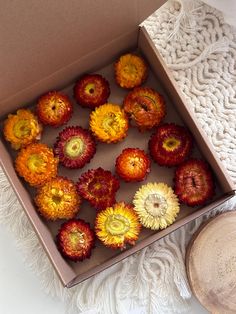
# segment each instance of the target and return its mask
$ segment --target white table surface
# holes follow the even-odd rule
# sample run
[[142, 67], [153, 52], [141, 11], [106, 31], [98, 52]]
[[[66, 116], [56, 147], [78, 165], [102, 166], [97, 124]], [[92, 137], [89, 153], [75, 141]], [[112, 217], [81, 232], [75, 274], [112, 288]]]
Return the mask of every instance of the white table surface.
[[[15, 238], [5, 226], [0, 225], [0, 276], [1, 280], [0, 291], [0, 313], [5, 314], [66, 314], [66, 310], [64, 304], [59, 299], [48, 296], [42, 289], [40, 285], [39, 280], [27, 267], [23, 262], [22, 253], [16, 249], [16, 245]], [[191, 311], [187, 314], [206, 314], [208, 313], [193, 297], [191, 300]], [[137, 309], [133, 311], [129, 314], [138, 314], [141, 309]], [[152, 314], [151, 312], [146, 314]]]

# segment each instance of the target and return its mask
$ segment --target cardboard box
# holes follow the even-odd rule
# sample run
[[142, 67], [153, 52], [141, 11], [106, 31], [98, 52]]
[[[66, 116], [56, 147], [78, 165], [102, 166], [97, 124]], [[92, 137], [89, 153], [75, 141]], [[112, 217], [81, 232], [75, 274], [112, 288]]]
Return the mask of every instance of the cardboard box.
[[[137, 25], [166, 1], [134, 0], [127, 2], [114, 0], [110, 1], [94, 0], [66, 2], [62, 0], [55, 2], [51, 0], [33, 3], [29, 1], [24, 3], [4, 2], [0, 14], [1, 24], [5, 26], [0, 32], [4, 42], [1, 49], [0, 63], [2, 68], [2, 73], [0, 85], [0, 115], [2, 120], [10, 113], [25, 105], [34, 105], [37, 98], [42, 94], [50, 90], [63, 90], [71, 96], [73, 84], [78, 77], [84, 73], [96, 72], [104, 74], [111, 84], [111, 96], [108, 101], [120, 104], [127, 91], [121, 89], [116, 86], [113, 75], [112, 64], [122, 53], [135, 50], [142, 54], [149, 63], [150, 73], [149, 78], [145, 85], [152, 87], [163, 94], [167, 104], [167, 112], [166, 123], [170, 121], [187, 125], [194, 135], [198, 148], [194, 153], [203, 156], [210, 164], [214, 172], [217, 186], [217, 197], [207, 205], [201, 208], [190, 208], [186, 206], [181, 206], [181, 211], [175, 223], [164, 230], [156, 232], [144, 229], [136, 245], [122, 252], [110, 250], [97, 242], [91, 258], [79, 263], [70, 263], [63, 259], [58, 251], [53, 238], [62, 222], [48, 223], [39, 216], [34, 206], [32, 189], [17, 176], [14, 169], [14, 154], [1, 136], [0, 147], [0, 162], [40, 240], [64, 285], [70, 287], [109, 267], [212, 209], [230, 198], [234, 195], [233, 185], [207, 138], [196, 120], [192, 111], [187, 105], [172, 76], [144, 28]], [[114, 170], [114, 159], [124, 147], [141, 147], [147, 149], [147, 142], [150, 132], [142, 136], [134, 129], [130, 129], [128, 137], [125, 141], [114, 145], [99, 144], [97, 153], [91, 163], [81, 170], [68, 170], [60, 168], [60, 173], [67, 176], [76, 181], [81, 173], [90, 168], [101, 166], [107, 169]], [[173, 177], [173, 169], [168, 169], [152, 164], [152, 172], [148, 177], [147, 181], [163, 181], [171, 185]], [[74, 103], [75, 113], [69, 125], [77, 124], [88, 127], [88, 109], [82, 109]], [[122, 183], [117, 199], [131, 201], [134, 193], [140, 184], [132, 184]], [[42, 141], [51, 145], [62, 128], [54, 130], [46, 127]], [[95, 214], [86, 203], [78, 216], [92, 222]]]

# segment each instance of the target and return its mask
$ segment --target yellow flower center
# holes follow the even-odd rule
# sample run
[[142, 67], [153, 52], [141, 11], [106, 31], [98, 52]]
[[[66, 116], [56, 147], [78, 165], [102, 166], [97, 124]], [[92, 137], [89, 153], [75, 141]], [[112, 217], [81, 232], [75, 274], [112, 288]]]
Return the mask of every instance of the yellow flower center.
[[179, 147], [180, 143], [181, 144], [180, 140], [176, 139], [178, 138], [173, 137], [169, 137], [163, 141], [163, 147], [168, 151], [172, 151]]
[[[50, 99], [49, 103], [49, 107], [52, 111], [56, 113], [57, 112], [59, 108], [60, 102], [58, 99]], [[62, 101], [61, 104], [63, 105]]]
[[50, 194], [49, 201], [52, 206], [58, 208], [56, 209], [63, 208], [66, 204], [66, 203], [71, 201], [71, 195], [70, 195], [64, 191], [62, 189], [53, 187], [50, 192]]
[[160, 217], [165, 215], [167, 210], [167, 204], [166, 199], [162, 196], [156, 193], [154, 194], [152, 194], [148, 195], [145, 201], [144, 205], [147, 212], [151, 215], [155, 217]]
[[75, 158], [80, 155], [83, 151], [84, 147], [84, 142], [80, 139], [82, 138], [77, 137], [73, 137], [66, 143], [65, 147], [65, 151], [66, 155], [72, 158]]
[[119, 125], [115, 119], [116, 115], [113, 113], [108, 113], [104, 118], [102, 124], [102, 128], [103, 126], [104, 131], [110, 134], [114, 131], [112, 130], [115, 129], [119, 127]]
[[18, 120], [15, 124], [13, 130], [14, 135], [18, 138], [23, 138], [29, 136], [31, 132], [31, 129], [29, 120], [28, 120], [22, 119], [24, 120]]
[[70, 243], [73, 249], [78, 249], [78, 244], [80, 244], [80, 246], [84, 244], [85, 243], [84, 234], [85, 233], [76, 230], [76, 231], [69, 232], [71, 233], [69, 235]]
[[37, 173], [41, 173], [45, 172], [46, 168], [46, 163], [42, 156], [38, 154], [34, 154], [30, 155], [27, 161], [27, 165], [30, 171]]
[[85, 92], [90, 95], [93, 94], [94, 94], [95, 90], [95, 84], [91, 83], [89, 84], [87, 84], [85, 88]]
[[98, 182], [93, 185], [94, 189], [98, 190], [102, 187], [100, 183]]
[[138, 157], [129, 157], [129, 159], [128, 159], [130, 167], [134, 169], [131, 170], [137, 170], [134, 168], [138, 168], [141, 167], [143, 163], [142, 164], [142, 159], [141, 159]]
[[124, 70], [124, 75], [135, 77], [137, 74], [137, 69], [136, 65], [132, 63], [129, 63], [125, 66], [124, 67], [123, 72]]
[[119, 214], [115, 214], [108, 216], [108, 217], [105, 224], [106, 230], [106, 231], [112, 235], [116, 235], [121, 236], [128, 232], [130, 228], [130, 224], [128, 219], [125, 217]]

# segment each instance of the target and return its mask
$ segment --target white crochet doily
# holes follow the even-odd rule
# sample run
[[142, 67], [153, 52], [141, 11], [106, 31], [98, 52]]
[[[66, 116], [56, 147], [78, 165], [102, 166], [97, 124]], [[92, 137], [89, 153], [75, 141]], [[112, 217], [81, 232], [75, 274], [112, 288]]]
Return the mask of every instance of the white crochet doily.
[[[16, 234], [17, 244], [30, 268], [37, 274], [45, 292], [63, 299], [68, 304], [68, 308], [72, 313], [109, 314], [128, 314], [131, 307], [143, 308], [142, 313], [190, 313], [188, 302], [191, 295], [186, 276], [184, 262], [186, 244], [193, 233], [206, 216], [191, 223], [116, 265], [70, 290], [63, 288], [17, 199], [1, 169], [0, 170], [0, 184], [1, 194], [0, 221], [8, 225], [12, 232]], [[220, 13], [206, 5], [196, 1], [186, 4], [179, 0], [174, 2], [169, 2], [145, 21], [147, 29], [156, 45], [172, 72], [179, 86], [183, 92], [222, 161], [228, 170], [232, 178], [236, 183], [236, 158], [235, 154], [236, 142], [235, 118], [236, 106], [236, 39], [233, 29], [225, 23]], [[215, 210], [211, 215], [226, 209], [232, 209], [236, 202], [235, 197], [231, 202]]]

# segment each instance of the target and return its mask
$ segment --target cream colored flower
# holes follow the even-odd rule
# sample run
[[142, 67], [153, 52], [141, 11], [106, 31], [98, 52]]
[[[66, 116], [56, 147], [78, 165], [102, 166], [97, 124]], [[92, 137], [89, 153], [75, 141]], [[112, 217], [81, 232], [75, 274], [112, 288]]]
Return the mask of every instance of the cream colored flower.
[[163, 183], [149, 183], [142, 186], [136, 193], [133, 200], [134, 208], [138, 215], [141, 223], [144, 227], [150, 228], [153, 230], [163, 229], [167, 227], [172, 224], [175, 220], [178, 213], [180, 209], [178, 199], [171, 187]]

